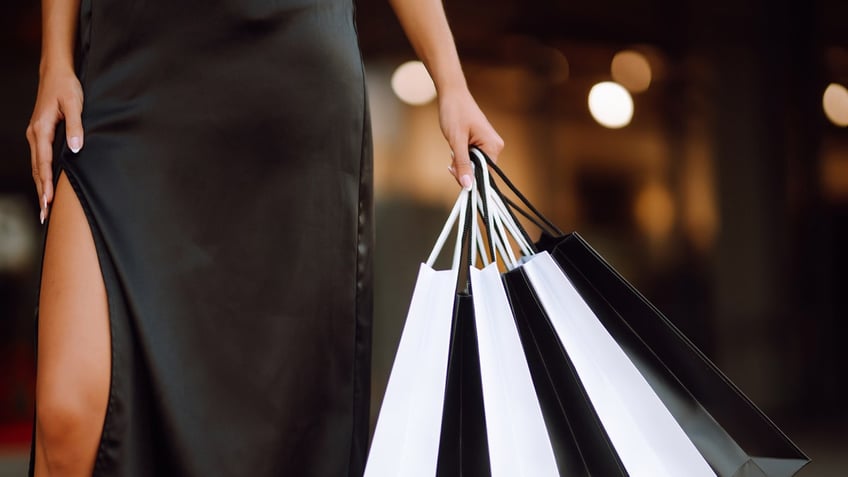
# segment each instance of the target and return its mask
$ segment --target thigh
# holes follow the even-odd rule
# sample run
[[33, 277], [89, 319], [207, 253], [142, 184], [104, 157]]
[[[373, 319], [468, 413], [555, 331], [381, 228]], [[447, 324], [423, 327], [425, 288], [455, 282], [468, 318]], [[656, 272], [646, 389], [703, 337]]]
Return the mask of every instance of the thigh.
[[[107, 297], [91, 231], [81, 205], [64, 172], [59, 177], [52, 207], [44, 255], [39, 307], [36, 405], [39, 416], [39, 429], [50, 428], [74, 440], [83, 453], [91, 453], [96, 450], [107, 406], [111, 366], [111, 345]], [[48, 456], [52, 453], [48, 441], [45, 445]], [[80, 422], [63, 423], [63, 419]]]

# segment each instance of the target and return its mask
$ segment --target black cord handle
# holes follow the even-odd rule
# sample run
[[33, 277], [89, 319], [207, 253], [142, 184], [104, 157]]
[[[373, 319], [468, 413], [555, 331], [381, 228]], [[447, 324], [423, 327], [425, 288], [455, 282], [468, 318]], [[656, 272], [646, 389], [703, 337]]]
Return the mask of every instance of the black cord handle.
[[490, 178], [490, 182], [489, 186], [497, 193], [507, 206], [507, 210], [518, 225], [523, 235], [527, 238], [529, 243], [532, 243], [526, 232], [517, 220], [513, 212], [515, 211], [525, 217], [542, 230], [550, 235], [559, 236], [564, 235], [560, 229], [537, 209], [494, 162], [482, 150], [475, 146], [470, 146], [470, 156], [478, 167], [485, 167], [476, 155], [471, 151], [476, 150], [485, 160], [487, 166], [497, 174], [504, 183], [532, 213], [532, 215], [502, 193], [494, 182]]

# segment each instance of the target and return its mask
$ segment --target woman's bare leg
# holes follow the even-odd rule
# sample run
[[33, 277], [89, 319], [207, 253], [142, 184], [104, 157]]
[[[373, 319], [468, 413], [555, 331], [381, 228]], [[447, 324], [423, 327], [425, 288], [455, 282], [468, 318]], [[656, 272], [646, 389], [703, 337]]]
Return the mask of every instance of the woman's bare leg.
[[107, 407], [111, 367], [111, 345], [107, 297], [92, 235], [81, 205], [63, 171], [59, 177], [51, 212], [44, 259], [39, 309], [36, 402], [37, 416], [35, 477], [74, 477], [91, 476]]

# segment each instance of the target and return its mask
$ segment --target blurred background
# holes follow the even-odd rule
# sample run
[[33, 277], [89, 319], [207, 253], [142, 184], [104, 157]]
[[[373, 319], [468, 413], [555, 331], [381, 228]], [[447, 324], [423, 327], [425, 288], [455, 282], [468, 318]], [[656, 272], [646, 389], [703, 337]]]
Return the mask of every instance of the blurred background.
[[[813, 460], [801, 476], [848, 476], [848, 362], [844, 350], [848, 297], [839, 277], [848, 266], [848, 57], [848, 2], [833, 0], [645, 0], [638, 2], [619, 0], [447, 0], [446, 5], [472, 93], [507, 144], [500, 163], [521, 189], [565, 231], [577, 230], [698, 344]], [[360, 42], [366, 66], [374, 132], [377, 206], [376, 299], [372, 418], [376, 418], [420, 260], [425, 258], [458, 190], [447, 171], [450, 150], [441, 135], [432, 84], [411, 49], [385, 0], [356, 0]], [[34, 308], [42, 236], [24, 132], [36, 94], [41, 14], [36, 1], [7, 0], [1, 17], [0, 138], [6, 156], [0, 162], [0, 476], [23, 475], [29, 443], [34, 382]]]

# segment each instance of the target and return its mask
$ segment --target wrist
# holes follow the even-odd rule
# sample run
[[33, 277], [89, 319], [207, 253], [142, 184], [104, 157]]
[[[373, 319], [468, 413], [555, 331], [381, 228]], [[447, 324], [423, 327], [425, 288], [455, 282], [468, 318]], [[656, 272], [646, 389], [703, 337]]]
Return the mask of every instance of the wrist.
[[470, 95], [470, 92], [464, 78], [460, 78], [453, 81], [443, 81], [435, 84], [438, 97], [443, 98], [443, 97], [463, 95]]
[[468, 88], [466, 80], [458, 61], [449, 62], [442, 60], [440, 65], [435, 65], [432, 69], [432, 76], [437, 93], [440, 96], [447, 95], [464, 94], [468, 93]]
[[44, 55], [41, 59], [39, 66], [39, 78], [56, 75], [75, 74], [75, 71], [72, 58], [63, 56], [50, 56]]

